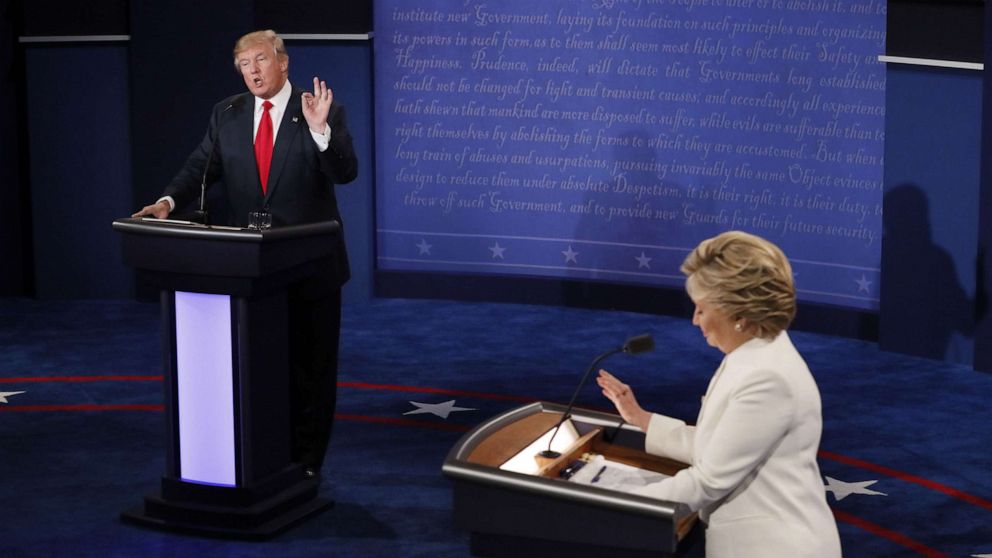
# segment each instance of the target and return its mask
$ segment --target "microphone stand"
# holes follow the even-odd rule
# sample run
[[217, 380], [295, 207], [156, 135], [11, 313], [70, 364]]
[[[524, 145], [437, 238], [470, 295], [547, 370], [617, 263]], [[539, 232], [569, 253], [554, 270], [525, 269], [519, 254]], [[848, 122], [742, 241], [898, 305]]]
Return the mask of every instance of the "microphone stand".
[[563, 415], [554, 428], [554, 432], [549, 440], [548, 449], [537, 454], [541, 457], [553, 459], [561, 456], [560, 452], [552, 451], [551, 446], [553, 441], [563, 423], [569, 418], [575, 401], [582, 387], [583, 387], [591, 373], [600, 362], [609, 356], [623, 351], [623, 347], [611, 350], [595, 358], [589, 366], [577, 387]]
[[627, 352], [631, 354], [635, 354], [649, 351], [653, 349], [653, 341], [649, 335], [642, 335], [628, 339], [622, 347], [610, 350], [600, 355], [594, 359], [587, 369], [571, 398], [566, 409], [561, 418], [554, 427], [554, 431], [548, 444], [548, 449], [538, 453], [538, 457], [554, 459], [560, 457], [560, 453], [552, 450], [551, 446], [555, 437], [559, 431], [563, 423], [569, 418], [575, 402], [580, 391], [587, 381], [589, 376], [599, 363], [609, 356], [622, 352]]
[[[205, 226], [209, 226], [209, 214], [205, 207], [206, 174], [206, 170], [205, 169], [203, 181], [201, 183], [201, 189], [199, 207], [193, 214], [194, 216], [193, 221], [201, 224]], [[209, 156], [208, 158], [208, 166], [209, 164]]]
[[[221, 121], [218, 126], [208, 154], [201, 181], [200, 188], [199, 208], [194, 212], [194, 216], [193, 220], [206, 226], [210, 226], [209, 219], [209, 214], [205, 207], [205, 196], [207, 177], [209, 170], [215, 151], [221, 128], [226, 122]], [[225, 107], [218, 118], [218, 120], [224, 116], [229, 110], [239, 104], [236, 99]]]

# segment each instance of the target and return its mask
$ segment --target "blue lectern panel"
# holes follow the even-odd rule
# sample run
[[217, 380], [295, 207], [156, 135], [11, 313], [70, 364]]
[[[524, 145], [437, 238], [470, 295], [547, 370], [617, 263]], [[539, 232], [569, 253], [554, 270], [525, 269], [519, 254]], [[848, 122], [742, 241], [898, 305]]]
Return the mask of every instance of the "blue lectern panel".
[[885, 49], [885, 1], [799, 2], [788, 0], [599, 0], [591, 2], [439, 0], [415, 3], [383, 0], [376, 7], [376, 67], [378, 267], [389, 270], [424, 270], [540, 276], [680, 286], [679, 263], [698, 241], [731, 228], [751, 231], [777, 242], [793, 260], [802, 299], [868, 309], [877, 308], [881, 221], [885, 73], [877, 58]]
[[184, 481], [226, 486], [236, 486], [231, 308], [230, 296], [183, 292], [175, 292], [178, 410], [179, 430], [180, 476]]

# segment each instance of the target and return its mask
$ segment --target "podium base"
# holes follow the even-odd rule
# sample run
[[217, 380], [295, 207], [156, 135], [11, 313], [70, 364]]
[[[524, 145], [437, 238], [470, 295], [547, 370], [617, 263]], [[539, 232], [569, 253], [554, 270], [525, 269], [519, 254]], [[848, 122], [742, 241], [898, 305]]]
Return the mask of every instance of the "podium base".
[[150, 528], [213, 537], [254, 540], [266, 540], [332, 506], [332, 501], [317, 496], [320, 481], [315, 478], [301, 482], [262, 501], [247, 506], [227, 505], [214, 505], [196, 501], [164, 499], [160, 490], [146, 495], [144, 503], [121, 513], [120, 517], [123, 522]]

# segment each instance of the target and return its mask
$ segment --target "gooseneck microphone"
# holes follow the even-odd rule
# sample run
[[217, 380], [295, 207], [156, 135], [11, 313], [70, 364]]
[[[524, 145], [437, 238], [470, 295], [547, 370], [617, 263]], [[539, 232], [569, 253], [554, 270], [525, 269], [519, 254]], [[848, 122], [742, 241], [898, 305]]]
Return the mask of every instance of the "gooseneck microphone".
[[222, 127], [226, 122], [222, 120], [225, 114], [233, 108], [240, 105], [241, 99], [240, 97], [234, 100], [226, 106], [218, 117], [218, 126], [213, 138], [204, 169], [200, 186], [201, 189], [199, 203], [199, 208], [194, 213], [194, 220], [204, 225], [209, 225], [209, 215], [205, 207], [205, 196], [207, 176], [216, 148], [217, 141]]
[[628, 338], [623, 346], [608, 351], [595, 358], [589, 366], [579, 383], [564, 413], [554, 428], [554, 432], [549, 440], [548, 449], [537, 454], [541, 457], [554, 459], [560, 457], [560, 453], [552, 450], [551, 445], [561, 426], [569, 417], [579, 393], [590, 375], [600, 362], [612, 355], [622, 352], [633, 355], [652, 351], [654, 347], [653, 338], [648, 333]]

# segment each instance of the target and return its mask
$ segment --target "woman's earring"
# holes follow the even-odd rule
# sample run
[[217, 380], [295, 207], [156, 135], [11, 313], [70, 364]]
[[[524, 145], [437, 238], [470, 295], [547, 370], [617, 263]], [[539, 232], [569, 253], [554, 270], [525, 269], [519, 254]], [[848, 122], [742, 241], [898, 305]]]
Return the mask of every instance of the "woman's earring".
[[734, 328], [736, 332], [742, 332], [743, 330], [743, 328], [740, 322], [736, 322], [738, 323], [735, 323]]

